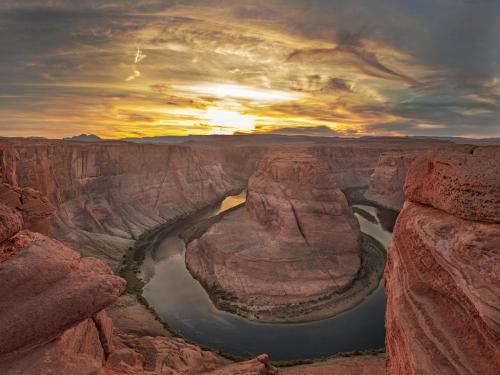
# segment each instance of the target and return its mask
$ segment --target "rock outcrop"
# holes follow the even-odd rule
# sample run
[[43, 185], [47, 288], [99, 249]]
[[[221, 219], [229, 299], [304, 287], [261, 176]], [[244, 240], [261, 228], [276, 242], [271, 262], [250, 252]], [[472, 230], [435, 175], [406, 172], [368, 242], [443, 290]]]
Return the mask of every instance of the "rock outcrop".
[[392, 152], [386, 152], [380, 155], [379, 160], [374, 172], [370, 178], [370, 185], [364, 196], [369, 200], [376, 203], [384, 207], [398, 211], [403, 207], [405, 198], [403, 189], [407, 171], [410, 165], [413, 161], [423, 151], [394, 151]]
[[45, 224], [53, 211], [47, 200], [38, 192], [31, 189], [19, 189], [4, 184], [0, 189], [0, 220], [2, 228], [0, 242], [0, 283], [2, 287], [0, 294], [0, 371], [4, 374], [37, 373], [47, 373], [45, 367], [48, 362], [62, 373], [88, 373], [101, 367], [107, 351], [112, 349], [110, 332], [103, 309], [117, 298], [124, 289], [125, 283], [121, 278], [114, 276], [108, 266], [96, 259], [84, 258], [59, 242], [28, 229], [46, 229]]
[[[48, 198], [57, 211], [52, 220], [55, 237], [86, 256], [94, 256], [104, 260], [114, 269], [118, 267], [124, 254], [138, 236], [146, 230], [187, 215], [216, 202], [229, 192], [244, 187], [250, 174], [263, 151], [261, 146], [235, 146], [227, 150], [216, 147], [136, 144], [124, 142], [104, 142], [96, 143], [27, 141], [23, 142], [8, 142], [0, 144], [0, 159], [1, 181], [22, 189], [35, 188]], [[23, 204], [34, 204], [30, 201]]]
[[119, 331], [103, 309], [117, 299], [126, 286], [124, 280], [112, 274], [111, 269], [102, 261], [92, 258], [83, 258], [76, 252], [57, 241], [26, 229], [41, 220], [53, 210], [40, 193], [32, 190], [25, 192], [4, 184], [0, 191], [0, 308], [0, 373], [7, 375], [36, 374], [75, 375], [150, 374], [196, 374], [217, 370], [216, 374], [275, 374], [276, 370], [269, 365], [267, 357], [260, 357], [254, 360], [235, 365], [213, 352], [203, 350], [180, 339], [162, 336], [154, 337], [139, 337]]
[[500, 222], [500, 147], [480, 147], [475, 149], [470, 153], [449, 152], [434, 153], [418, 159], [413, 165], [411, 170], [407, 177], [405, 189], [405, 193], [408, 200], [437, 208], [454, 216], [469, 220], [496, 223]]
[[51, 223], [44, 223], [46, 229], [51, 225], [56, 238], [85, 256], [94, 256], [107, 262], [116, 271], [124, 254], [142, 232], [164, 223], [174, 221], [220, 200], [229, 192], [244, 188], [259, 161], [266, 152], [283, 146], [305, 148], [323, 162], [333, 175], [339, 189], [367, 186], [381, 153], [388, 150], [427, 149], [434, 143], [445, 144], [450, 142], [435, 142], [397, 138], [377, 139], [318, 139], [286, 137], [273, 138], [250, 136], [202, 139], [181, 144], [139, 144], [121, 141], [83, 142], [69, 142], [29, 139], [0, 139], [0, 181], [22, 189], [33, 188], [47, 198], [56, 210]]
[[272, 152], [260, 162], [257, 171], [249, 180], [246, 208], [241, 208], [226, 215], [202, 236], [189, 244], [186, 254], [186, 264], [191, 272], [215, 297], [215, 302], [222, 308], [229, 309], [255, 320], [268, 321], [289, 321], [310, 320], [323, 314], [332, 315], [336, 312], [326, 310], [327, 299], [350, 287], [360, 273], [360, 234], [359, 225], [342, 192], [338, 189], [330, 172], [311, 153], [294, 151]]
[[429, 151], [434, 150], [441, 152], [464, 153], [471, 153], [476, 146], [468, 145], [450, 145], [437, 142], [429, 142], [426, 148], [419, 148], [401, 149], [392, 151], [384, 152], [379, 157], [377, 165], [373, 173], [370, 177], [368, 190], [365, 193], [365, 198], [379, 205], [396, 211], [400, 211], [405, 200], [404, 190], [404, 186], [408, 169], [414, 160], [420, 155], [424, 154]]
[[389, 253], [385, 276], [385, 282], [388, 301], [386, 320], [387, 333], [386, 344], [388, 352], [388, 374], [498, 374], [500, 368], [500, 147], [479, 147], [468, 153], [436, 152], [421, 156], [411, 165], [405, 185], [406, 203], [397, 220]]

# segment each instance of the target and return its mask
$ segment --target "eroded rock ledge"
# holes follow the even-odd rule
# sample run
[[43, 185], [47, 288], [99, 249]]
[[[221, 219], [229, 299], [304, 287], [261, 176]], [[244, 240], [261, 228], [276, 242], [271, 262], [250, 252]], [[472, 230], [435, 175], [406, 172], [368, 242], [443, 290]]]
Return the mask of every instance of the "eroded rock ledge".
[[470, 153], [436, 152], [421, 156], [412, 164], [406, 180], [405, 191], [407, 201], [397, 220], [385, 274], [385, 282], [388, 301], [386, 320], [387, 333], [386, 344], [388, 351], [388, 374], [499, 374], [500, 367], [500, 147], [479, 147]]
[[[189, 270], [207, 289], [215, 302], [220, 308], [233, 311], [250, 319], [269, 322], [304, 321], [320, 319], [333, 315], [350, 307], [359, 300], [358, 279], [361, 273], [361, 237], [359, 225], [343, 194], [337, 187], [332, 175], [316, 157], [303, 150], [299, 150], [271, 152], [259, 163], [257, 171], [249, 180], [246, 206], [226, 215], [202, 236], [189, 244], [186, 253], [186, 263]], [[363, 297], [370, 291], [364, 290]]]
[[250, 361], [234, 364], [213, 352], [203, 350], [180, 339], [162, 336], [154, 337], [139, 337], [124, 333], [115, 328], [112, 321], [103, 309], [117, 299], [126, 286], [124, 280], [112, 274], [111, 269], [102, 261], [92, 258], [81, 258], [79, 254], [61, 243], [42, 234], [31, 231], [27, 227], [49, 229], [45, 225], [52, 208], [36, 191], [28, 191], [29, 199], [18, 200], [25, 192], [4, 184], [0, 189], [0, 301], [0, 373], [5, 375], [42, 374], [66, 375], [169, 374], [200, 374], [213, 371], [217, 374], [276, 374], [276, 369], [270, 365], [268, 356], [262, 356]]

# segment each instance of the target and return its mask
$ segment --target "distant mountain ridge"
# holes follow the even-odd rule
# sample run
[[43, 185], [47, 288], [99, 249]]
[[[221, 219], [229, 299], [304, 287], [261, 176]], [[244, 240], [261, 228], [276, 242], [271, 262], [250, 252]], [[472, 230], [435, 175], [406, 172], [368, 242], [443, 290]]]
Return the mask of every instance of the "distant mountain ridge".
[[67, 141], [84, 142], [99, 142], [103, 141], [101, 138], [96, 135], [92, 134], [82, 134], [80, 135], [71, 137], [63, 138], [63, 141]]

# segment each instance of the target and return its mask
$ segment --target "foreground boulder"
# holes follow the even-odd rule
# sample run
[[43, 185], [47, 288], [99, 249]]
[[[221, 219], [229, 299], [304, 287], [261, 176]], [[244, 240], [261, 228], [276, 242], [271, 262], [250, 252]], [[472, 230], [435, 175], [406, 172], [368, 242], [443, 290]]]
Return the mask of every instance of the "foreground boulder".
[[57, 241], [26, 229], [42, 222], [49, 218], [52, 209], [39, 192], [32, 190], [22, 190], [4, 184], [0, 189], [0, 302], [0, 373], [7, 375], [49, 374], [53, 375], [182, 374], [199, 374], [231, 366], [228, 370], [221, 370], [220, 374], [274, 374], [276, 370], [263, 357], [237, 365], [213, 352], [203, 350], [181, 339], [163, 336], [153, 337], [139, 337], [119, 331], [103, 309], [117, 299], [125, 288], [125, 281], [114, 275], [105, 263], [93, 258], [83, 258], [76, 252]]
[[49, 341], [77, 323], [94, 315], [115, 300], [123, 291], [125, 284], [123, 280], [113, 275], [108, 267], [102, 262], [92, 258], [80, 258], [79, 254], [61, 244], [42, 235], [27, 231], [22, 231], [1, 245], [15, 248], [14, 254], [0, 264], [0, 283], [2, 287], [0, 294], [0, 355], [25, 347]]
[[500, 169], [500, 147], [477, 148], [471, 154], [455, 153], [430, 153], [419, 158], [413, 163], [408, 173], [405, 189], [407, 200], [397, 220], [389, 253], [385, 276], [385, 282], [388, 301], [386, 320], [387, 334], [388, 374], [498, 374], [500, 370], [500, 183], [499, 173]]
[[[246, 208], [240, 208], [226, 215], [200, 238], [190, 243], [186, 255], [186, 263], [191, 272], [211, 293], [219, 307], [234, 311], [251, 319], [266, 321], [293, 321], [315, 319], [336, 313], [328, 305], [328, 298], [350, 286], [356, 278], [360, 269], [360, 234], [359, 225], [343, 194], [337, 187], [329, 171], [313, 155], [295, 150], [292, 152], [272, 152], [260, 162], [257, 172], [251, 177], [248, 187]], [[343, 304], [337, 303], [335, 307], [339, 308]]]

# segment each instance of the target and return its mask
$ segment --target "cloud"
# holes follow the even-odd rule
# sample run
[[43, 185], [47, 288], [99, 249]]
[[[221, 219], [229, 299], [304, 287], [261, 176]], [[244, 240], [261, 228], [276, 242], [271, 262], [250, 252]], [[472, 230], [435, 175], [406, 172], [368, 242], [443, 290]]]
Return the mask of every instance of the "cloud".
[[136, 52], [134, 63], [137, 64], [143, 60], [143, 59], [147, 57], [138, 47], [137, 50], [137, 54]]
[[361, 72], [375, 77], [389, 79], [396, 79], [411, 83], [417, 83], [414, 79], [406, 75], [388, 67], [382, 63], [379, 60], [375, 53], [367, 51], [355, 45], [348, 46], [340, 46], [332, 48], [302, 49], [298, 49], [293, 51], [287, 56], [286, 61], [291, 62], [304, 59], [331, 58], [346, 57], [352, 60], [352, 62]]
[[[157, 134], [207, 133], [209, 125], [200, 126], [199, 112], [212, 107], [254, 116], [262, 129], [318, 126], [358, 134], [466, 134], [499, 135], [500, 85], [498, 37], [500, 33], [500, 3], [492, 1], [433, 1], [393, 0], [342, 2], [327, 0], [256, 0], [251, 3], [227, 0], [151, 0], [140, 2], [109, 0], [90, 1], [53, 0], [49, 2], [4, 0], [0, 4], [1, 83], [0, 88], [2, 120], [0, 134], [29, 133], [56, 136], [66, 130], [70, 133], [91, 133], [111, 137], [135, 132]], [[258, 100], [264, 93], [280, 93], [280, 101]], [[225, 96], [220, 90], [239, 87], [247, 89]], [[206, 90], [185, 90], [187, 86]]]
[[322, 125], [320, 126], [307, 126], [284, 127], [280, 127], [273, 129], [268, 129], [257, 131], [263, 133], [277, 134], [293, 136], [298, 135], [310, 136], [325, 137], [353, 136], [357, 133], [355, 130], [345, 131], [337, 131], [327, 126]]
[[330, 78], [327, 83], [323, 86], [321, 90], [325, 92], [332, 91], [337, 91], [350, 92], [353, 90], [352, 89], [348, 83], [344, 80], [340, 78], [337, 78], [333, 77], [335, 78]]

